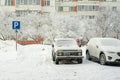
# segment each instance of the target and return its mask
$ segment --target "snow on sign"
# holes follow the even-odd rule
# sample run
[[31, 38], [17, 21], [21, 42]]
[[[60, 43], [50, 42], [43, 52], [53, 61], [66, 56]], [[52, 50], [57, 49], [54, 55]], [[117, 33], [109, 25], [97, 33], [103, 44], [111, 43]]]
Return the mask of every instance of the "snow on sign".
[[16, 29], [16, 30], [20, 29], [20, 21], [12, 21], [12, 29]]

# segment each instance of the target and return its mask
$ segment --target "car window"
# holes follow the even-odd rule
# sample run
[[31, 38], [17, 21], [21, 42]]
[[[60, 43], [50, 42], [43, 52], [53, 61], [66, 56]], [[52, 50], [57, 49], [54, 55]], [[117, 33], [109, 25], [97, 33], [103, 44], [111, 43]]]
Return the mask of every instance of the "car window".
[[56, 44], [58, 47], [67, 46], [75, 46], [76, 44], [77, 43], [73, 40], [58, 40], [57, 42], [56, 40]]

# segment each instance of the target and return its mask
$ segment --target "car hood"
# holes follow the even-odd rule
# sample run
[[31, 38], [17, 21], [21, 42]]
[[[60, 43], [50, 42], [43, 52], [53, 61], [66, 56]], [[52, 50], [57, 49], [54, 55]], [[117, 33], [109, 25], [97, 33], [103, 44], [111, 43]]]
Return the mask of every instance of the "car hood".
[[71, 46], [68, 47], [64, 46], [66, 47], [62, 46], [64, 47], [55, 47], [56, 52], [58, 50], [82, 50], [77, 46], [73, 46], [69, 47]]
[[120, 46], [102, 46], [102, 50], [106, 51], [119, 52], [120, 52]]

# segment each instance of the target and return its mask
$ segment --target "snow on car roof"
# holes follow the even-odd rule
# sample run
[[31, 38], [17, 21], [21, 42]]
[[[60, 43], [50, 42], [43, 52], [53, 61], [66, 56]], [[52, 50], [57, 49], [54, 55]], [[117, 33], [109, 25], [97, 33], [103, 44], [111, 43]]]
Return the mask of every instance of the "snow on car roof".
[[115, 38], [93, 38], [93, 41], [96, 40], [98, 41], [103, 45], [115, 46], [119, 46], [120, 44], [120, 40], [119, 40]]
[[119, 39], [113, 38], [93, 38], [91, 39], [103, 40], [117, 40]]
[[97, 39], [100, 40], [119, 40], [115, 38], [99, 38], [101, 39]]
[[75, 40], [72, 38], [59, 38], [55, 39], [55, 41], [62, 40]]

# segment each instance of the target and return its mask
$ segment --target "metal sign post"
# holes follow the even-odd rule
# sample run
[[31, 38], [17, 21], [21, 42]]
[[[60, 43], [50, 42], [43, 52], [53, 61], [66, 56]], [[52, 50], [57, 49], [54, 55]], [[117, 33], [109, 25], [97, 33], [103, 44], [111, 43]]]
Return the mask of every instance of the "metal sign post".
[[16, 31], [16, 52], [17, 50], [17, 35], [18, 31], [16, 29], [15, 33]]
[[17, 50], [17, 35], [18, 31], [16, 31], [20, 29], [20, 21], [12, 21], [12, 29], [14, 29], [16, 33], [16, 52]]

